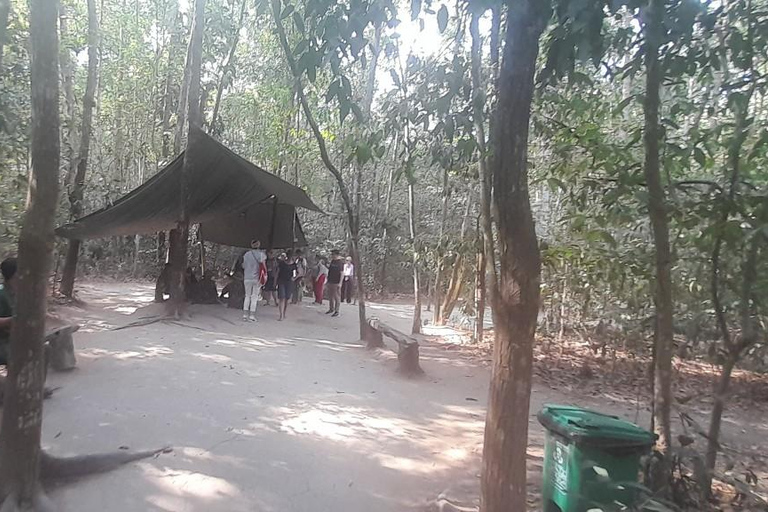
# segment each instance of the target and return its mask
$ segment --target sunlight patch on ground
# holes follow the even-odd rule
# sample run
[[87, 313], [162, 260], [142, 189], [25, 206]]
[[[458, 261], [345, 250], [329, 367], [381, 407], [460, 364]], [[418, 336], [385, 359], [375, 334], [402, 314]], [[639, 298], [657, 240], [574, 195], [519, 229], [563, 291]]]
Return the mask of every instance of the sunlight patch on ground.
[[221, 354], [208, 353], [198, 352], [194, 352], [190, 354], [201, 359], [210, 361], [218, 363], [229, 363], [233, 359], [229, 357]]
[[138, 308], [139, 307], [134, 307], [123, 306], [119, 307], [113, 308], [114, 311], [123, 314], [130, 315], [134, 313]]
[[292, 435], [312, 435], [338, 442], [354, 443], [361, 440], [362, 436], [378, 436], [383, 434], [400, 437], [406, 435], [406, 430], [398, 425], [399, 421], [395, 419], [377, 417], [360, 408], [340, 408], [331, 404], [319, 404], [317, 408], [302, 412], [292, 417], [281, 421], [281, 430]]
[[144, 474], [155, 481], [158, 487], [172, 495], [181, 497], [186, 496], [211, 500], [216, 499], [230, 499], [240, 497], [241, 493], [239, 489], [226, 480], [201, 473], [183, 470], [167, 468], [161, 469], [150, 466], [144, 466]]

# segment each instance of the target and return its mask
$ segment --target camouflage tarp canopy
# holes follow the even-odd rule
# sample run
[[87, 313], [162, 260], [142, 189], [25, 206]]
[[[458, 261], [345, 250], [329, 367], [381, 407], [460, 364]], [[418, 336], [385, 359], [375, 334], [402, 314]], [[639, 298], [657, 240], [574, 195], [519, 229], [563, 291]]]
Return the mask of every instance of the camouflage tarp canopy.
[[[247, 248], [251, 239], [260, 239], [264, 247], [284, 248], [307, 245], [296, 212], [297, 207], [320, 211], [303, 190], [281, 179], [239, 156], [211, 137], [201, 132], [196, 138], [201, 146], [195, 148], [196, 159], [189, 175], [189, 198], [187, 204], [191, 224], [200, 224], [201, 233], [206, 241]], [[175, 228], [180, 214], [181, 176], [184, 152], [145, 183], [120, 198], [111, 205], [58, 228], [56, 232], [59, 236], [76, 239], [85, 239], [121, 235], [148, 234]]]

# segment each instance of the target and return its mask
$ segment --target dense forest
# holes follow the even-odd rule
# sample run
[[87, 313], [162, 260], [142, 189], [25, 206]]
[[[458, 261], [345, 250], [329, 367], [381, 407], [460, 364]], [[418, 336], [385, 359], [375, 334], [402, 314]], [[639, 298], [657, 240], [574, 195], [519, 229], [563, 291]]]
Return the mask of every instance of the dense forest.
[[[187, 124], [195, 124], [242, 156], [307, 191], [324, 213], [299, 212], [312, 254], [328, 254], [333, 247], [354, 255], [361, 271], [359, 291], [367, 299], [401, 294], [414, 301], [413, 332], [420, 331], [422, 311], [430, 310], [436, 324], [448, 322], [470, 329], [474, 341], [482, 343], [492, 316], [494, 357], [483, 482], [483, 511], [515, 510], [525, 499], [525, 417], [520, 425], [507, 412], [529, 407], [532, 348], [535, 329], [560, 342], [577, 335], [597, 345], [654, 358], [649, 371], [661, 463], [649, 480], [660, 488], [668, 484], [674, 443], [670, 425], [674, 385], [671, 369], [673, 357], [702, 359], [718, 366], [712, 413], [699, 481], [707, 491], [717, 464], [719, 428], [734, 367], [768, 370], [766, 327], [768, 316], [768, 90], [768, 3], [764, 0], [513, 0], [503, 1], [277, 0], [90, 0], [58, 4], [60, 141], [60, 196], [55, 220], [58, 226], [107, 205], [145, 181], [187, 147]], [[32, 168], [30, 72], [30, 12], [26, 1], [0, 0], [0, 257], [16, 252]], [[73, 250], [80, 276], [143, 279], [156, 276], [166, 257], [166, 233], [83, 241], [82, 247], [57, 238], [51, 277], [56, 288]], [[207, 266], [223, 272], [230, 268], [236, 250], [208, 245]], [[195, 63], [194, 9], [203, 9], [199, 62]], [[191, 227], [188, 261], [198, 266], [201, 244]]]

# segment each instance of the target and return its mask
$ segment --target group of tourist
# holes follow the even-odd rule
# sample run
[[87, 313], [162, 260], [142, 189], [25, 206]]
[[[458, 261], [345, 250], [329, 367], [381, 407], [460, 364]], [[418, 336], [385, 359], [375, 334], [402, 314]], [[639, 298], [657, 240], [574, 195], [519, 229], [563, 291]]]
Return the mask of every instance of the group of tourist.
[[[301, 250], [288, 250], [276, 256], [272, 250], [263, 251], [259, 240], [252, 240], [250, 249], [242, 256], [242, 276], [245, 293], [242, 307], [243, 313], [243, 320], [255, 322], [259, 302], [263, 299], [266, 306], [273, 302], [278, 308], [280, 321], [285, 319], [289, 302], [295, 304], [302, 301], [305, 287], [310, 286], [313, 292], [316, 304], [322, 304], [327, 291], [329, 308], [326, 314], [339, 317], [339, 308], [341, 301], [352, 302], [355, 271], [351, 257], [343, 258], [338, 250], [332, 250], [330, 262], [325, 256], [318, 255], [314, 266], [310, 270], [308, 263]], [[229, 291], [226, 287], [222, 292], [222, 299]]]

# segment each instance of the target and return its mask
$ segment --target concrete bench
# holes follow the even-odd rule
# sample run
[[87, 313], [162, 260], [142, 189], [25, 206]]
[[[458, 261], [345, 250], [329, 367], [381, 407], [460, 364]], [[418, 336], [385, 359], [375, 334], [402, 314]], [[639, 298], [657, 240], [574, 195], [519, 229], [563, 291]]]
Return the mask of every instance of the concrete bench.
[[414, 376], [423, 374], [424, 372], [419, 363], [419, 344], [416, 339], [401, 332], [381, 322], [376, 318], [369, 318], [368, 323], [374, 336], [378, 337], [380, 342], [382, 341], [382, 335], [392, 339], [398, 343], [398, 349], [397, 353], [398, 361], [398, 371], [403, 374], [409, 376]]
[[45, 335], [46, 351], [46, 356], [49, 367], [55, 371], [70, 371], [76, 367], [76, 359], [74, 347], [73, 334], [79, 329], [80, 325], [65, 325], [47, 330]]

